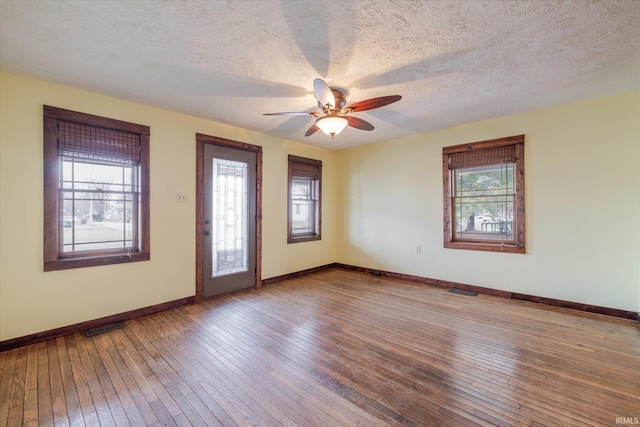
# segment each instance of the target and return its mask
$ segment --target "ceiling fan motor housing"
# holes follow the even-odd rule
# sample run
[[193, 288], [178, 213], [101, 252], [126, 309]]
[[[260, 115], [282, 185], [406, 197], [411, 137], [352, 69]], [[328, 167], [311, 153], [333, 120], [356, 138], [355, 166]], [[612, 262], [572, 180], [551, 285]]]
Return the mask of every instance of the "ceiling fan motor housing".
[[344, 107], [346, 105], [346, 101], [345, 94], [341, 91], [337, 89], [333, 88], [331, 88], [331, 90], [334, 96], [336, 105], [334, 105], [334, 109], [341, 111]]

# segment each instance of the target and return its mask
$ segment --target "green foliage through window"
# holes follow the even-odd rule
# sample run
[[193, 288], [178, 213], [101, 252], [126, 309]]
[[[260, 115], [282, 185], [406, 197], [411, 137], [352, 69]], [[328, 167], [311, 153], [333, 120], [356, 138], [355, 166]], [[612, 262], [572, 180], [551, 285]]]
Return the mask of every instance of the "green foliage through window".
[[525, 253], [524, 168], [524, 135], [482, 141], [443, 148], [444, 218], [444, 246], [450, 248]]

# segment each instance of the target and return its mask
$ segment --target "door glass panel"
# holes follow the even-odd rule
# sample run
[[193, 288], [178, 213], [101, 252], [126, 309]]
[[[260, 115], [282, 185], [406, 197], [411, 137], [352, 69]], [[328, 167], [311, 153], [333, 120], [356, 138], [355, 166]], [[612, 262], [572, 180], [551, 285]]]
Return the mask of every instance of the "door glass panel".
[[216, 277], [248, 271], [248, 164], [243, 162], [214, 158], [213, 162], [212, 209], [213, 214], [212, 229], [212, 268], [211, 277]]

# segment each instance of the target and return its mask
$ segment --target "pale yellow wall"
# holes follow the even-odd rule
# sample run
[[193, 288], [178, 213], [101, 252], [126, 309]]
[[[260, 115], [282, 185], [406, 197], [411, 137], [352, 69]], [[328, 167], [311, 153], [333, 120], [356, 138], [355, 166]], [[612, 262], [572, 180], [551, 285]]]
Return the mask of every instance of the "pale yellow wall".
[[[263, 279], [334, 262], [336, 257], [336, 197], [335, 186], [336, 152], [282, 140], [192, 117], [44, 82], [3, 73], [0, 77], [0, 340], [5, 340], [194, 295], [195, 289], [195, 132], [261, 145], [264, 151], [263, 238]], [[151, 126], [151, 261], [144, 262], [43, 273], [42, 247], [43, 234], [42, 108], [44, 104]], [[324, 171], [323, 218], [323, 240], [291, 245], [286, 244], [287, 153], [323, 160]], [[175, 203], [175, 192], [186, 192], [188, 203]]]
[[[638, 311], [640, 305], [640, 90], [620, 95], [534, 111], [340, 152], [343, 215], [340, 230], [342, 241], [338, 251], [338, 260], [343, 263], [613, 308]], [[446, 146], [525, 133], [527, 255], [443, 249], [441, 147]], [[422, 245], [422, 254], [415, 254], [416, 245]]]
[[[546, 109], [339, 152], [333, 152], [155, 108], [9, 74], [0, 73], [0, 341], [194, 295], [195, 282], [195, 132], [261, 145], [264, 151], [263, 236], [263, 279], [339, 261], [344, 263], [608, 307], [640, 311], [640, 91], [579, 103]], [[151, 261], [44, 273], [42, 267], [42, 108], [45, 104], [151, 126]], [[449, 145], [524, 133], [526, 137], [527, 255], [520, 255], [442, 249], [441, 147]], [[323, 241], [286, 244], [286, 201], [287, 153], [323, 160]], [[186, 192], [189, 203], [175, 204], [175, 192]], [[422, 254], [415, 254], [415, 245], [422, 245]]]

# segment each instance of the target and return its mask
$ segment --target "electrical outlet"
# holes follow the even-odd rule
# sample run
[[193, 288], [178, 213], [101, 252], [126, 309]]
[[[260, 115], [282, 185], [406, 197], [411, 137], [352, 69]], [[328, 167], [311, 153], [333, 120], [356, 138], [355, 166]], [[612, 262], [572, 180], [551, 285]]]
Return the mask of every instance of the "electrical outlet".
[[176, 203], [185, 203], [187, 202], [187, 198], [185, 193], [176, 193]]
[[416, 252], [417, 254], [421, 254], [421, 251], [422, 249], [420, 245], [417, 245], [416, 248]]

